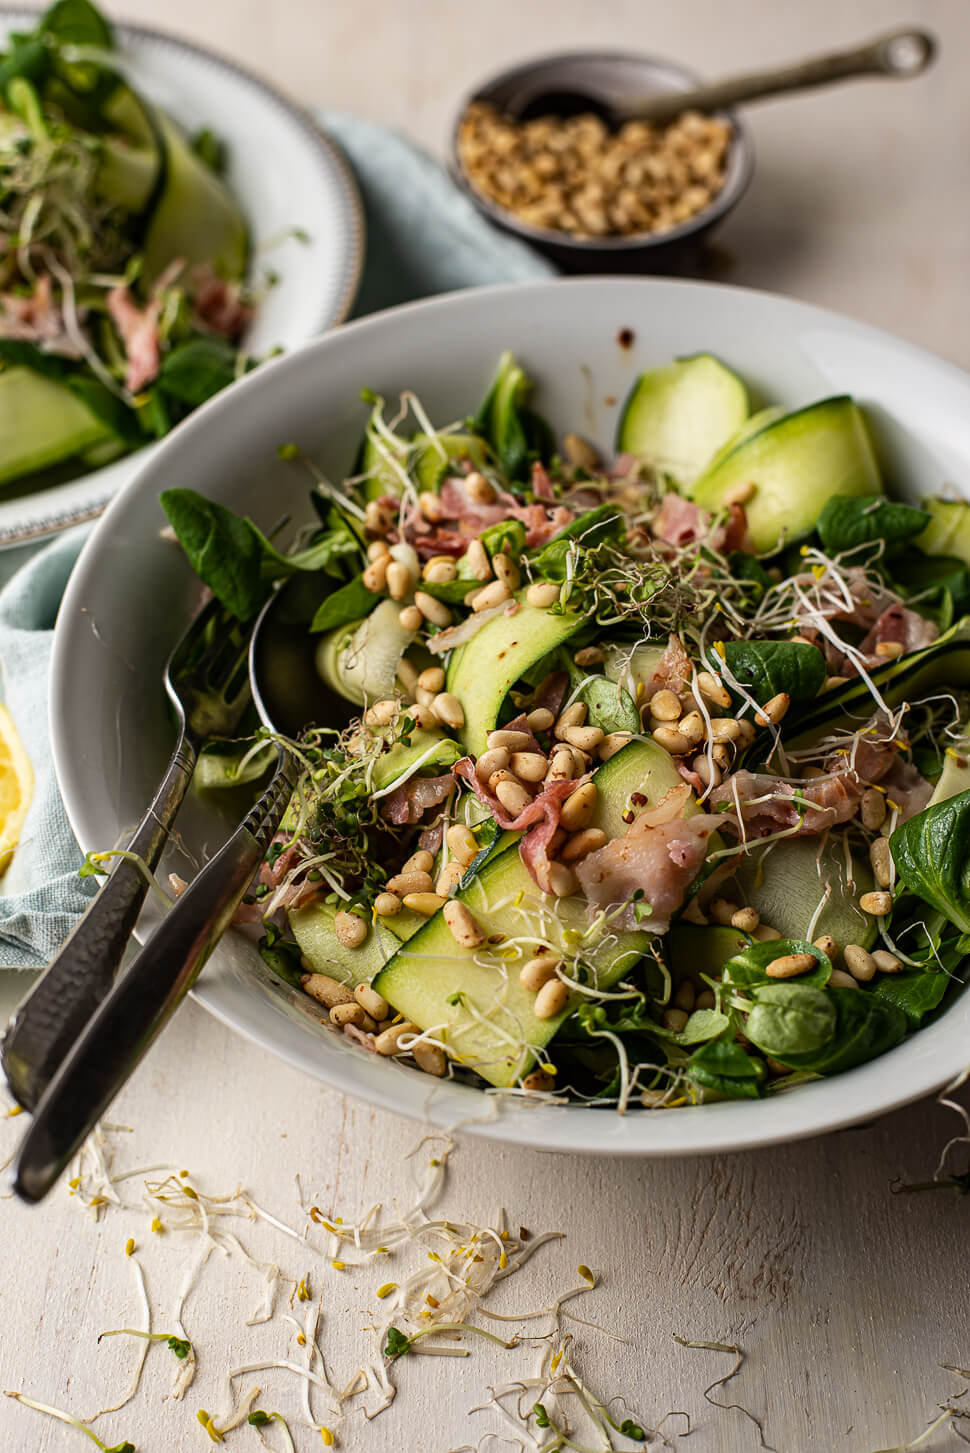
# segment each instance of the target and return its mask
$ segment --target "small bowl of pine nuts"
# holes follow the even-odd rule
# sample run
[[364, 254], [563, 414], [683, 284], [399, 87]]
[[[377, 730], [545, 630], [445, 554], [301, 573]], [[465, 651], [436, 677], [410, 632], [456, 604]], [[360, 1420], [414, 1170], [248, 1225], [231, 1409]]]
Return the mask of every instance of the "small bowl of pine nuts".
[[688, 89], [697, 83], [695, 74], [669, 61], [626, 53], [568, 53], [519, 65], [480, 85], [461, 107], [452, 135], [452, 163], [456, 179], [481, 212], [500, 227], [535, 246], [566, 271], [664, 272], [681, 270], [697, 255], [703, 239], [739, 201], [751, 177], [754, 157], [751, 137], [734, 112], [705, 115], [687, 110], [665, 127], [638, 120], [609, 124], [625, 105], [648, 95]]

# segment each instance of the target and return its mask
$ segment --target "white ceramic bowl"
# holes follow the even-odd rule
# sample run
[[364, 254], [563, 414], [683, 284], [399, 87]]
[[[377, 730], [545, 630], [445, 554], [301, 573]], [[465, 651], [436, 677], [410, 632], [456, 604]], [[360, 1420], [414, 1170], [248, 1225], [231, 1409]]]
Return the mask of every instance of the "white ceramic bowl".
[[[357, 290], [363, 259], [363, 213], [355, 181], [340, 151], [315, 125], [313, 119], [264, 82], [228, 60], [180, 39], [139, 27], [119, 25], [115, 28], [121, 56], [130, 64], [133, 83], [191, 133], [208, 125], [227, 145], [227, 179], [248, 221], [256, 262], [254, 277], [260, 276], [262, 262], [279, 274], [279, 282], [268, 294], [244, 342], [256, 357], [278, 347], [290, 351], [347, 316]], [[146, 450], [64, 484], [20, 496], [5, 490], [0, 503], [0, 548], [40, 537], [101, 512], [108, 500], [140, 469]], [[0, 41], [12, 30], [31, 29], [39, 12], [4, 7], [0, 9]], [[260, 254], [260, 249], [280, 238], [285, 240]], [[301, 228], [306, 240], [289, 235]]]
[[[793, 406], [847, 390], [865, 406], [879, 441], [889, 485], [911, 495], [970, 479], [970, 377], [891, 335], [801, 303], [741, 289], [663, 280], [587, 279], [479, 289], [395, 309], [350, 325], [251, 376], [201, 409], [165, 442], [111, 506], [87, 545], [69, 583], [55, 634], [51, 715], [55, 763], [69, 815], [83, 850], [110, 847], [140, 815], [168, 755], [172, 740], [160, 680], [163, 662], [200, 592], [179, 550], [162, 537], [158, 491], [173, 482], [197, 488], [270, 526], [287, 510], [298, 520], [309, 517], [304, 473], [275, 456], [280, 441], [295, 441], [311, 451], [331, 478], [349, 470], [365, 418], [361, 385], [393, 397], [403, 388], [415, 389], [434, 420], [460, 419], [476, 406], [502, 349], [513, 349], [538, 383], [537, 404], [559, 431], [575, 429], [610, 451], [619, 405], [638, 370], [705, 349], [724, 358], [748, 380], [756, 397]], [[610, 1110], [501, 1104], [474, 1088], [441, 1082], [351, 1047], [317, 1025], [312, 1000], [274, 984], [250, 942], [232, 932], [208, 964], [195, 991], [198, 1000], [224, 1022], [321, 1080], [389, 1109], [525, 1145], [604, 1154], [665, 1155], [729, 1150], [805, 1136], [872, 1117], [939, 1087], [970, 1059], [970, 995], [961, 996], [939, 1021], [873, 1063], [776, 1098], [618, 1116]], [[225, 827], [197, 798], [182, 809], [180, 836], [199, 859], [211, 853]], [[619, 344], [621, 330], [633, 330], [632, 346]]]

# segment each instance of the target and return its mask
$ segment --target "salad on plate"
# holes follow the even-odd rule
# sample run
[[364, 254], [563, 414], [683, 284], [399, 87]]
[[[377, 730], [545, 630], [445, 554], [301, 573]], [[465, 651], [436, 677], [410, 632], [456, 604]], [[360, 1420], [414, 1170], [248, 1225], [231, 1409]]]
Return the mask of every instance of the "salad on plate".
[[255, 303], [245, 284], [249, 253], [247, 224], [223, 177], [224, 151], [211, 130], [189, 137], [177, 121], [142, 94], [108, 22], [88, 0], [57, 0], [27, 33], [11, 33], [0, 56], [0, 490], [21, 492], [60, 482], [102, 465], [167, 433], [180, 419], [252, 365], [240, 343]]
[[[241, 909], [273, 974], [302, 992], [305, 1006], [368, 1051], [529, 1100], [657, 1108], [774, 1094], [870, 1061], [920, 1029], [962, 985], [970, 938], [970, 505], [932, 497], [918, 507], [887, 495], [863, 410], [848, 396], [752, 413], [746, 386], [722, 361], [702, 353], [641, 374], [623, 407], [613, 459], [573, 432], [559, 440], [532, 402], [532, 381], [507, 353], [475, 415], [440, 427], [408, 392], [393, 411], [373, 394], [354, 474], [335, 486], [292, 444], [279, 453], [313, 469], [317, 526], [285, 554], [252, 523], [188, 490], [167, 490], [161, 504], [192, 565], [244, 632], [272, 594], [289, 632], [308, 641], [331, 706], [288, 742], [302, 770], [287, 816]], [[203, 783], [227, 785], [259, 779], [280, 733], [272, 723], [244, 742], [214, 742], [203, 756]]]

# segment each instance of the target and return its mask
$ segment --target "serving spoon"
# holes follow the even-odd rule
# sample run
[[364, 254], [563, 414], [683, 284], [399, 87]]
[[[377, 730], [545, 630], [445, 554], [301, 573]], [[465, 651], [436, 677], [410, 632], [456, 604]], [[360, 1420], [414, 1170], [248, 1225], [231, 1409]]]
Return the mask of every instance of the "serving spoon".
[[524, 86], [518, 97], [513, 86], [504, 94], [502, 110], [523, 121], [546, 115], [566, 116], [592, 110], [614, 129], [634, 120], [666, 125], [686, 110], [716, 111], [779, 95], [864, 77], [903, 79], [914, 78], [926, 70], [937, 54], [937, 40], [927, 31], [901, 26], [861, 46], [817, 56], [780, 67], [746, 73], [696, 87], [647, 96], [616, 96], [609, 100], [570, 90], [545, 90], [539, 94]]

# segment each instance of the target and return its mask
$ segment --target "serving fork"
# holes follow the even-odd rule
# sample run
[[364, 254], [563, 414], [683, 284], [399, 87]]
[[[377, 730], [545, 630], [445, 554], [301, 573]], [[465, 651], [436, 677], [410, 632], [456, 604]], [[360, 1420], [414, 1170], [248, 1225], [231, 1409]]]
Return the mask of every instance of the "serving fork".
[[60, 950], [14, 1014], [0, 1044], [0, 1060], [13, 1095], [24, 1109], [34, 1110], [62, 1062], [110, 990], [147, 893], [150, 873], [158, 864], [206, 737], [232, 735], [250, 699], [247, 658], [250, 631], [211, 598], [195, 615], [167, 661], [163, 680], [178, 726], [174, 752], [153, 799], [112, 873]]

